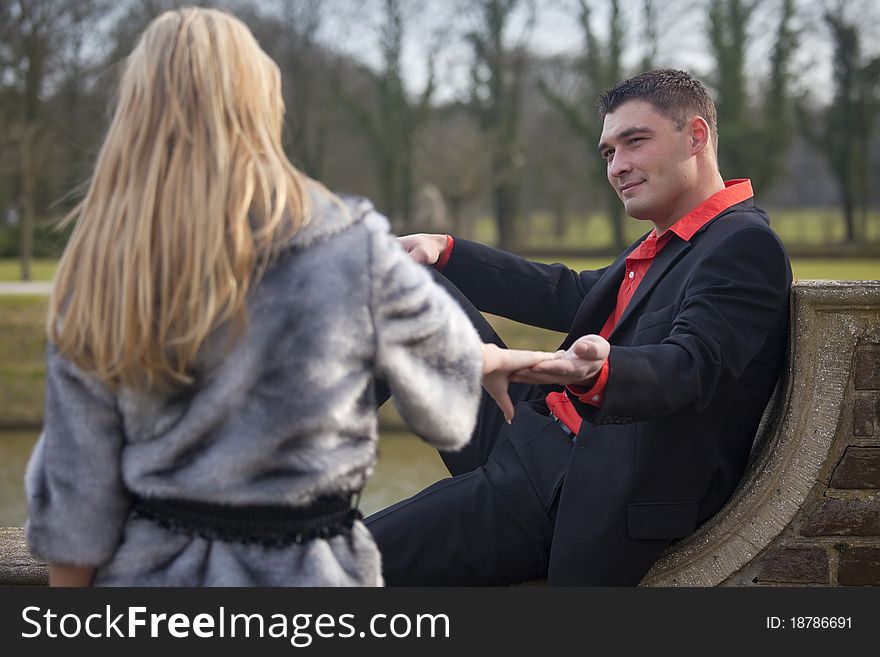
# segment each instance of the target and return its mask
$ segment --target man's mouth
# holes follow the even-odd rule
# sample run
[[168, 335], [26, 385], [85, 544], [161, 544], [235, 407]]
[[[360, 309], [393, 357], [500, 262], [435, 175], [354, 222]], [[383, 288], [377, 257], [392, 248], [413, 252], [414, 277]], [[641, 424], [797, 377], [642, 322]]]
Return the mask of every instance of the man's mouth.
[[642, 184], [643, 181], [639, 181], [637, 182], [629, 182], [619, 187], [619, 192], [621, 196], [625, 196], [633, 190]]

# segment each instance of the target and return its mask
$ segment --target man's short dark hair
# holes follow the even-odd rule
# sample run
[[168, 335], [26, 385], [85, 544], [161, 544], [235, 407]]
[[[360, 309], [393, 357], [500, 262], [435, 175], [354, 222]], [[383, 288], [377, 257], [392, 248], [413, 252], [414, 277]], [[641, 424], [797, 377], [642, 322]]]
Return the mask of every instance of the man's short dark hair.
[[674, 69], [657, 69], [637, 75], [622, 82], [602, 94], [598, 102], [598, 111], [601, 120], [628, 101], [639, 100], [650, 103], [664, 116], [672, 121], [676, 130], [681, 131], [692, 116], [699, 115], [706, 120], [710, 128], [716, 155], [718, 150], [717, 111], [716, 106], [703, 85], [687, 72]]

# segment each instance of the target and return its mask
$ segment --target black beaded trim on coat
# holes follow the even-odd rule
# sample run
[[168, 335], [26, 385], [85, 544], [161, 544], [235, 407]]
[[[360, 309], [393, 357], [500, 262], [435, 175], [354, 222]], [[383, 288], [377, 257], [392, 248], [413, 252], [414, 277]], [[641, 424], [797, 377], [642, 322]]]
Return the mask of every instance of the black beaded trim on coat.
[[181, 500], [136, 497], [132, 509], [133, 516], [147, 519], [172, 532], [219, 541], [258, 544], [268, 547], [283, 547], [350, 533], [354, 522], [364, 517], [356, 507], [360, 494], [345, 495], [319, 498], [309, 506], [295, 507], [276, 505], [237, 506]]

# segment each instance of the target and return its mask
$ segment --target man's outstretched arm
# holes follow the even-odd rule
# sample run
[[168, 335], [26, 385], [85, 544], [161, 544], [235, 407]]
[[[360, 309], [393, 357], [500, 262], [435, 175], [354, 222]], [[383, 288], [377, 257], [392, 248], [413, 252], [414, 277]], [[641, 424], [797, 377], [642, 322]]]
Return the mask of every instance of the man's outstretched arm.
[[[589, 271], [578, 273], [561, 264], [548, 265], [531, 261], [516, 255], [461, 238], [455, 238], [451, 254], [442, 271], [479, 310], [505, 317], [521, 323], [567, 333], [583, 298], [606, 270]], [[414, 260], [422, 264], [434, 266], [447, 255], [447, 235], [417, 234], [399, 238], [401, 244]]]

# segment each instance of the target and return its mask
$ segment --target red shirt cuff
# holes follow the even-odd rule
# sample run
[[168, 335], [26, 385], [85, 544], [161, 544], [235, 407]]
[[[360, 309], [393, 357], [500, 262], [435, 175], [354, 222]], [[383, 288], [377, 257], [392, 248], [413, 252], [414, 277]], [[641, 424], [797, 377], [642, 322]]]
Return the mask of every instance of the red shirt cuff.
[[451, 255], [454, 244], [454, 238], [450, 235], [447, 234], [447, 244], [434, 266], [435, 270], [441, 271], [445, 268]]
[[604, 400], [604, 394], [608, 379], [610, 368], [610, 358], [606, 358], [604, 363], [596, 380], [591, 388], [585, 391], [583, 387], [579, 386], [567, 386], [568, 390], [582, 402], [597, 408], [601, 407]]

